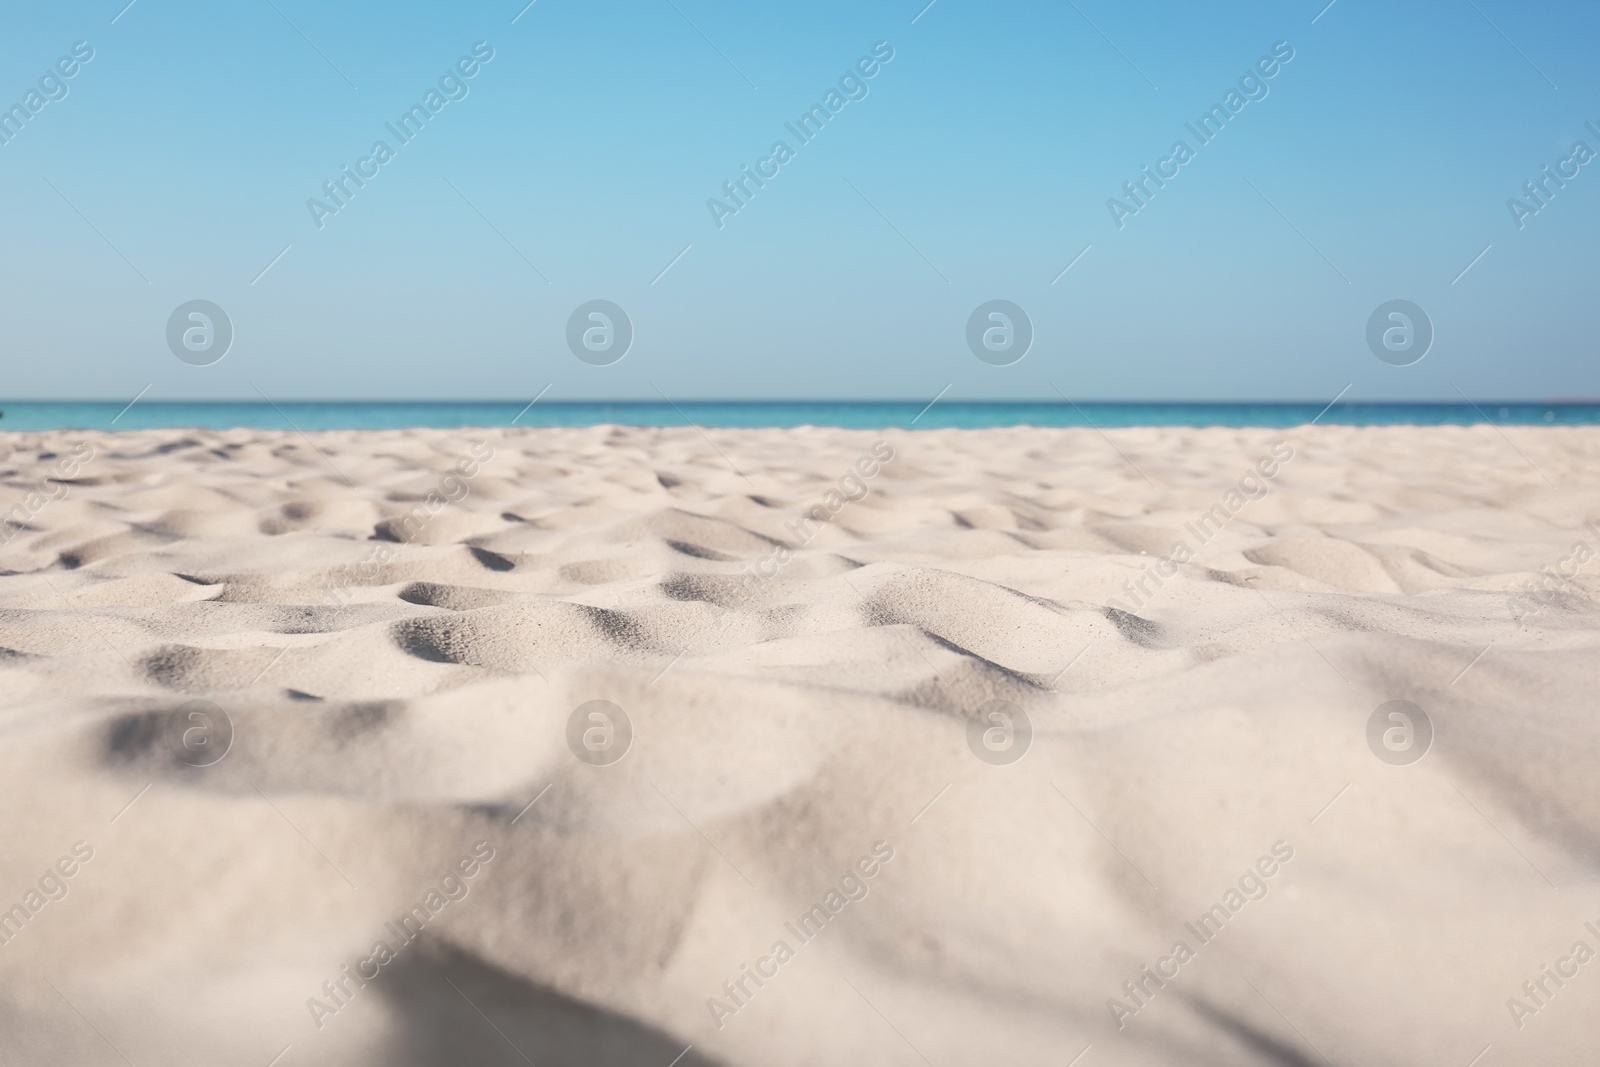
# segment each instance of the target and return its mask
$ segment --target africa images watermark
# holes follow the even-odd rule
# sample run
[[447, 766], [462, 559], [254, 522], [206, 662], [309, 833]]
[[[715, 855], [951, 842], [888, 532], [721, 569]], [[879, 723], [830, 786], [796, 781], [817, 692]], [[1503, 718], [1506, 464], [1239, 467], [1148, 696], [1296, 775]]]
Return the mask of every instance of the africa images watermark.
[[[1176, 576], [1179, 566], [1188, 562], [1241, 511], [1247, 502], [1262, 499], [1271, 493], [1270, 482], [1295, 455], [1294, 447], [1286, 441], [1280, 440], [1272, 443], [1271, 454], [1258, 457], [1253, 467], [1238, 479], [1235, 487], [1227, 490], [1222, 499], [1184, 527], [1198, 544], [1192, 548], [1186, 539], [1179, 539], [1156, 563], [1153, 570], [1149, 564], [1140, 564], [1143, 573], [1136, 583], [1132, 578], [1122, 584], [1128, 597], [1127, 606], [1113, 599], [1110, 605], [1131, 614], [1137, 614], [1165, 584], [1166, 580]], [[1153, 592], [1148, 585], [1153, 578], [1156, 587]]]
[[[1518, 1030], [1525, 1028], [1527, 1017], [1537, 1015], [1568, 982], [1578, 977], [1581, 967], [1596, 957], [1595, 949], [1581, 939], [1573, 944], [1568, 954], [1557, 958], [1553, 969], [1549, 964], [1541, 964], [1538, 976], [1522, 983], [1522, 994], [1526, 999], [1513, 996], [1507, 998], [1507, 1009]], [[1600, 928], [1594, 921], [1584, 922], [1584, 929], [1600, 943]], [[1549, 988], [1553, 982], [1555, 989]]]
[[318, 1030], [324, 1027], [326, 1017], [335, 1015], [350, 1005], [357, 993], [380, 975], [382, 967], [395, 960], [402, 949], [416, 940], [430, 921], [439, 915], [449, 904], [464, 900], [470, 892], [470, 883], [497, 854], [492, 845], [485, 839], [473, 845], [471, 855], [464, 857], [432, 887], [397, 920], [385, 923], [385, 930], [393, 941], [380, 939], [375, 942], [369, 955], [356, 961], [353, 969], [348, 963], [341, 967], [339, 976], [324, 982], [321, 991], [326, 1000], [314, 996], [306, 998], [306, 1006]]
[[410, 143], [422, 131], [433, 116], [443, 111], [447, 104], [464, 100], [470, 92], [467, 82], [495, 57], [494, 49], [484, 40], [473, 44], [470, 56], [462, 56], [439, 77], [436, 87], [428, 87], [420, 103], [415, 103], [395, 122], [385, 122], [385, 128], [396, 138], [397, 146], [392, 148], [385, 139], [374, 141], [367, 155], [357, 160], [353, 171], [349, 164], [342, 165], [339, 176], [323, 183], [323, 192], [328, 202], [311, 196], [305, 203], [318, 230], [325, 228], [325, 218], [339, 213], [370, 180], [378, 176], [381, 167], [396, 157], [398, 148]]
[[819, 502], [807, 508], [799, 519], [787, 522], [783, 529], [797, 539], [792, 545], [779, 544], [763, 559], [754, 564], [743, 564], [736, 594], [741, 604], [748, 602], [755, 594], [756, 589], [775, 579], [783, 567], [816, 536], [822, 525], [828, 523], [848, 504], [865, 499], [869, 494], [868, 482], [879, 474], [882, 468], [896, 457], [896, 451], [887, 441], [879, 440], [874, 443], [870, 452], [858, 458], [850, 471], [837, 480], [837, 489], [830, 489]]
[[81, 839], [71, 846], [70, 855], [62, 855], [39, 879], [36, 887], [30, 887], [19, 902], [0, 914], [0, 946], [7, 945], [19, 935], [26, 924], [48, 904], [65, 899], [69, 891], [68, 881], [79, 872], [81, 864], [87, 864], [94, 856], [94, 849]]
[[[1565, 188], [1567, 181], [1575, 178], [1581, 173], [1581, 168], [1596, 157], [1596, 151], [1579, 139], [1568, 154], [1557, 161], [1553, 172], [1550, 164], [1542, 165], [1540, 178], [1523, 182], [1523, 192], [1527, 197], [1526, 201], [1514, 197], [1508, 198], [1506, 203], [1512, 219], [1518, 230], [1524, 229], [1528, 218], [1536, 215], [1546, 207], [1560, 189]], [[1586, 121], [1584, 126], [1599, 140], [1600, 130], [1593, 121]]]
[[1174, 142], [1168, 155], [1158, 160], [1153, 168], [1147, 164], [1141, 168], [1141, 177], [1123, 183], [1123, 192], [1130, 203], [1111, 196], [1106, 203], [1111, 219], [1119, 230], [1125, 227], [1125, 219], [1143, 210], [1165, 184], [1179, 175], [1182, 167], [1197, 157], [1198, 149], [1209, 144], [1248, 103], [1266, 99], [1270, 91], [1268, 84], [1295, 56], [1295, 50], [1285, 41], [1277, 41], [1269, 54], [1261, 56], [1238, 80], [1238, 89], [1230, 88], [1220, 104], [1215, 104], [1196, 121], [1184, 124], [1196, 139], [1197, 146], [1192, 149], [1185, 139]]
[[[1567, 555], [1552, 565], [1546, 565], [1540, 569], [1537, 583], [1533, 580], [1525, 581], [1523, 588], [1526, 600], [1532, 602], [1532, 609], [1525, 608], [1525, 603], [1514, 596], [1510, 602], [1510, 611], [1519, 629], [1526, 629], [1527, 620], [1541, 613], [1555, 602], [1556, 597], [1572, 587], [1583, 566], [1597, 555], [1597, 548], [1587, 540], [1579, 540], [1573, 544]], [[1600, 542], [1600, 527], [1592, 521], [1585, 523], [1585, 528]]]
[[[1249, 903], [1263, 900], [1269, 893], [1268, 880], [1294, 857], [1294, 849], [1285, 840], [1277, 840], [1271, 847], [1271, 855], [1263, 855], [1222, 896], [1222, 900], [1203, 913], [1196, 923], [1185, 923], [1185, 928], [1201, 947], [1221, 934], [1225, 925]], [[1197, 950], [1179, 938], [1172, 945], [1169, 954], [1158, 959], [1153, 966], [1143, 966], [1136, 978], [1125, 981], [1122, 988], [1127, 1000], [1114, 996], [1107, 999], [1107, 1009], [1118, 1030], [1123, 1030], [1127, 1020], [1141, 1012], [1167, 983], [1177, 978], [1183, 966], [1195, 958]]]
[[59, 458], [53, 475], [47, 475], [39, 487], [27, 493], [23, 498], [0, 515], [0, 545], [10, 544], [20, 530], [31, 528], [30, 521], [51, 504], [66, 498], [70, 491], [68, 480], [76, 477], [82, 466], [95, 457], [94, 447], [86, 441], [79, 441], [74, 447], [72, 454]]
[[[412, 541], [447, 504], [460, 502], [470, 495], [470, 482], [496, 453], [488, 441], [476, 441], [471, 447], [471, 455], [457, 460], [452, 469], [441, 477], [436, 487], [430, 491], [401, 518], [386, 520], [382, 525], [393, 541], [404, 544]], [[378, 576], [382, 567], [393, 560], [395, 553], [391, 542], [379, 542], [358, 563], [342, 565], [332, 572], [324, 586], [324, 593], [333, 603], [348, 603], [352, 596], [350, 586], [367, 584]]]
[[68, 80], [76, 76], [84, 65], [90, 62], [95, 56], [94, 48], [86, 41], [78, 41], [72, 45], [70, 54], [59, 57], [52, 68], [48, 68], [37, 80], [37, 88], [29, 88], [23, 96], [22, 101], [0, 112], [0, 145], [7, 145], [18, 135], [33, 116], [42, 112], [48, 103], [65, 100], [69, 93]]
[[[794, 122], [785, 122], [784, 126], [797, 140], [797, 146], [805, 146], [819, 134], [832, 117], [842, 112], [848, 102], [864, 100], [869, 92], [867, 82], [895, 57], [895, 51], [885, 40], [874, 42], [870, 56], [863, 56], [837, 80], [837, 88], [828, 88], [821, 103], [814, 104]], [[724, 182], [723, 191], [729, 202], [714, 197], [707, 200], [706, 205], [717, 228], [724, 229], [726, 217], [739, 213], [769, 180], [776, 178], [784, 165], [796, 158], [797, 151], [784, 140], [777, 140], [771, 147], [769, 154], [757, 160], [753, 171], [749, 164], [742, 165], [739, 178]]]
[[[838, 887], [832, 887], [797, 920], [783, 924], [800, 946], [815, 939], [826, 924], [849, 904], [865, 899], [869, 892], [868, 880], [880, 873], [881, 866], [894, 859], [895, 851], [887, 842], [879, 840], [873, 844], [871, 854], [859, 857], [852, 868], [839, 878]], [[707, 998], [706, 1004], [712, 1020], [720, 1031], [725, 1025], [724, 1019], [736, 1014], [752, 1000], [756, 993], [779, 974], [780, 967], [794, 958], [797, 952], [785, 940], [774, 941], [768, 953], [755, 960], [754, 968], [741, 964], [739, 976], [723, 983], [722, 990], [726, 1001], [714, 996]]]

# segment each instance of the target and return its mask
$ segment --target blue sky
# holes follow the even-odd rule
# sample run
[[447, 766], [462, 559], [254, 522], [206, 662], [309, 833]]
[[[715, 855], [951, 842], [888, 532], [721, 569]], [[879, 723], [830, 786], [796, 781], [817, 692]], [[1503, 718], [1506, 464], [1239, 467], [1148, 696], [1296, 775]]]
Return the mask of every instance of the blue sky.
[[[1182, 399], [1329, 399], [1349, 382], [1352, 400], [1600, 397], [1594, 265], [1600, 213], [1600, 163], [1584, 166], [1519, 230], [1506, 202], [1582, 139], [1598, 151], [1600, 3], [1457, 0], [1234, 3], [892, 1], [737, 4], [703, 0], [548, 0], [440, 5], [248, 0], [219, 4], [113, 0], [12, 10], [0, 46], [0, 106], [16, 103], [81, 40], [95, 53], [0, 151], [4, 396], [26, 398], [180, 399], [521, 398], [551, 384], [556, 399], [819, 398], [967, 398]], [[1295, 52], [1252, 101], [1120, 230], [1106, 204], [1187, 131], [1279, 41]], [[1396, 297], [1422, 305], [1437, 330], [1432, 351], [1409, 368], [1380, 363], [1363, 339], [1370, 312]], [[968, 314], [996, 297], [1021, 305], [1035, 326], [1033, 350], [1010, 367], [984, 364], [965, 345]], [[167, 350], [166, 321], [176, 306], [198, 297], [225, 309], [237, 336], [223, 361], [192, 367]], [[623, 306], [637, 336], [620, 363], [591, 367], [566, 348], [567, 316], [591, 298]], [[802, 145], [786, 129], [881, 40], [895, 53], [812, 142]], [[385, 130], [481, 40], [495, 53], [408, 145]], [[306, 202], [382, 138], [395, 156], [319, 230]], [[706, 202], [783, 138], [795, 155], [719, 230]]]

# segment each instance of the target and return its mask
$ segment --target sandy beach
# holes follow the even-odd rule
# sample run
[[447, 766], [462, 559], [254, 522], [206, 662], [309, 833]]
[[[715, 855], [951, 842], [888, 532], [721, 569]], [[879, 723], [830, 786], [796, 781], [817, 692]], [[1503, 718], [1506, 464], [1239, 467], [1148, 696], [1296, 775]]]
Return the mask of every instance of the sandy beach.
[[1600, 1016], [1596, 690], [1600, 642], [1600, 429], [1528, 426], [898, 430], [593, 427], [566, 429], [0, 433], [0, 812], [0, 1063], [36, 1065], [798, 1065], [1593, 1064]]

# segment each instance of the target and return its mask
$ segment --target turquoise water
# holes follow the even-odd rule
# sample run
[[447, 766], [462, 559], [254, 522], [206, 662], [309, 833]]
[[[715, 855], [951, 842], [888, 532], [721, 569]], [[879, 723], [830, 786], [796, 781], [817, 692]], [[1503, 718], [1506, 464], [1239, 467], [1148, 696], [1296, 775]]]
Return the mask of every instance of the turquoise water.
[[[130, 407], [118, 402], [14, 402], [1, 404], [0, 431], [66, 428], [127, 429], [170, 427], [301, 429], [491, 426], [573, 426], [603, 423], [745, 427], [813, 424], [857, 428], [915, 427], [919, 429], [1024, 425], [1057, 426], [1115, 426], [1152, 425], [1289, 427], [1309, 422], [1322, 413], [1327, 403], [1061, 403], [940, 401], [930, 407], [924, 402], [752, 402], [702, 401], [613, 403], [541, 401], [528, 408], [526, 400], [502, 402], [278, 402], [169, 402], [142, 400]], [[1361, 425], [1408, 424], [1600, 424], [1599, 403], [1376, 403], [1342, 402], [1326, 410], [1320, 422]]]

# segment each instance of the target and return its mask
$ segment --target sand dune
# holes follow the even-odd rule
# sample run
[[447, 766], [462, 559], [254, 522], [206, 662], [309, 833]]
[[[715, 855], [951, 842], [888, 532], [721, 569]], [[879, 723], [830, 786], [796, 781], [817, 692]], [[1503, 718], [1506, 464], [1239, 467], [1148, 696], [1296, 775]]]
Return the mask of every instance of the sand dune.
[[[0, 449], [0, 813], [0, 938], [0, 1064], [283, 1064], [726, 1064], [1437, 1064], [1592, 1064], [1600, 1031], [1600, 735], [1595, 726], [1600, 579], [1599, 431], [1575, 428], [1039, 429], [900, 431], [597, 428], [469, 431], [9, 433]], [[1386, 762], [1369, 741], [1369, 719], [1392, 699], [1422, 708], [1434, 736], [1420, 762]]]

